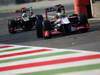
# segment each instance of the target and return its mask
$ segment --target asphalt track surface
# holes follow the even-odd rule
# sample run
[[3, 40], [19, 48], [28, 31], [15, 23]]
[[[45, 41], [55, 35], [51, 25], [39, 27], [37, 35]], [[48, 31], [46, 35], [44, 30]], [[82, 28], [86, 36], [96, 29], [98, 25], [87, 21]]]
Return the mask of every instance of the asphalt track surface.
[[72, 49], [77, 49], [89, 51], [98, 51], [99, 53], [100, 49], [100, 20], [90, 20], [89, 22], [92, 26], [92, 28], [88, 31], [90, 32], [84, 33], [75, 33], [64, 36], [60, 35], [53, 36], [51, 39], [44, 40], [46, 39], [40, 39], [36, 37], [36, 33], [35, 30], [26, 32], [18, 32], [17, 34], [13, 34], [13, 35], [8, 33], [7, 22], [8, 24], [8, 18], [10, 18], [15, 15], [11, 13], [4, 13], [6, 14], [2, 13], [4, 14], [0, 14], [1, 15], [0, 18], [0, 43], [14, 44], [21, 45], [35, 46], [46, 47], [57, 48], [61, 48], [65, 49], [63, 48]]

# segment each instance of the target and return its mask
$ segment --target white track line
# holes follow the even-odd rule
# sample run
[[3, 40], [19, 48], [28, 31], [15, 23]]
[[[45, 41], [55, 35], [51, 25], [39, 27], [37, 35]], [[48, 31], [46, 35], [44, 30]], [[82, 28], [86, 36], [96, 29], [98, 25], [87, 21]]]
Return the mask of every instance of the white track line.
[[0, 51], [5, 51], [9, 49], [19, 48], [24, 47], [28, 48], [25, 46], [21, 46], [9, 45], [2, 45], [5, 46], [13, 46], [11, 47], [5, 48], [1, 48]]
[[14, 51], [6, 52], [1, 52], [0, 55], [3, 55], [16, 53], [24, 52], [37, 50], [37, 51], [43, 48], [37, 48], [39, 49], [35, 48], [29, 48], [27, 49], [23, 49]]

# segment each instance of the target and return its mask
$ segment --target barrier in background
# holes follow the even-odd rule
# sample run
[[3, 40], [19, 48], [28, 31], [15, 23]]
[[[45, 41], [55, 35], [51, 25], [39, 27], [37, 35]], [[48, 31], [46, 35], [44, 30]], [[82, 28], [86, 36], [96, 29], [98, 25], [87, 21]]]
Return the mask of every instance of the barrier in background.
[[91, 18], [92, 17], [91, 6], [90, 0], [74, 0], [74, 5], [75, 13], [78, 14], [83, 13], [84, 14], [89, 18]]

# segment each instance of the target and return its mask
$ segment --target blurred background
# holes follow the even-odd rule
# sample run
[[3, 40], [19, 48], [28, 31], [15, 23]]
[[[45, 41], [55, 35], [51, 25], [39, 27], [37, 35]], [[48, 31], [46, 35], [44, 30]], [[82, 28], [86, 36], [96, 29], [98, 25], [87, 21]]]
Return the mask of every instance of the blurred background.
[[46, 0], [0, 0], [0, 5], [5, 5], [14, 4], [18, 4], [27, 3], [40, 1], [48, 1]]
[[[66, 8], [68, 13], [69, 12], [73, 10], [74, 10], [75, 6], [74, 8], [75, 1], [83, 1], [81, 0], [0, 0], [0, 10], [6, 10], [19, 8], [23, 6], [29, 7], [33, 7], [35, 9], [41, 9], [42, 10], [46, 7], [54, 6], [56, 4], [63, 4]], [[90, 3], [88, 2], [90, 4], [85, 6], [85, 7], [88, 14], [90, 14], [90, 16], [96, 17], [100, 17], [100, 0], [83, 0], [86, 1], [90, 1]], [[84, 4], [85, 3], [86, 5], [86, 2], [82, 3]], [[13, 6], [10, 6], [11, 5]]]

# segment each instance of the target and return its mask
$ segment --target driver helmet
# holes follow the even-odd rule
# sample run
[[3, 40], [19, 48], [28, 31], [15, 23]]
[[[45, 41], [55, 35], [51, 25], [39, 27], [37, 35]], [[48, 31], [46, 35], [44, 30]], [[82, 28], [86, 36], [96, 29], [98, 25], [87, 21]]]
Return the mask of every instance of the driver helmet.
[[61, 13], [57, 13], [55, 14], [61, 18], [63, 14]]
[[27, 17], [27, 15], [28, 14], [24, 13], [23, 12], [22, 17]]

